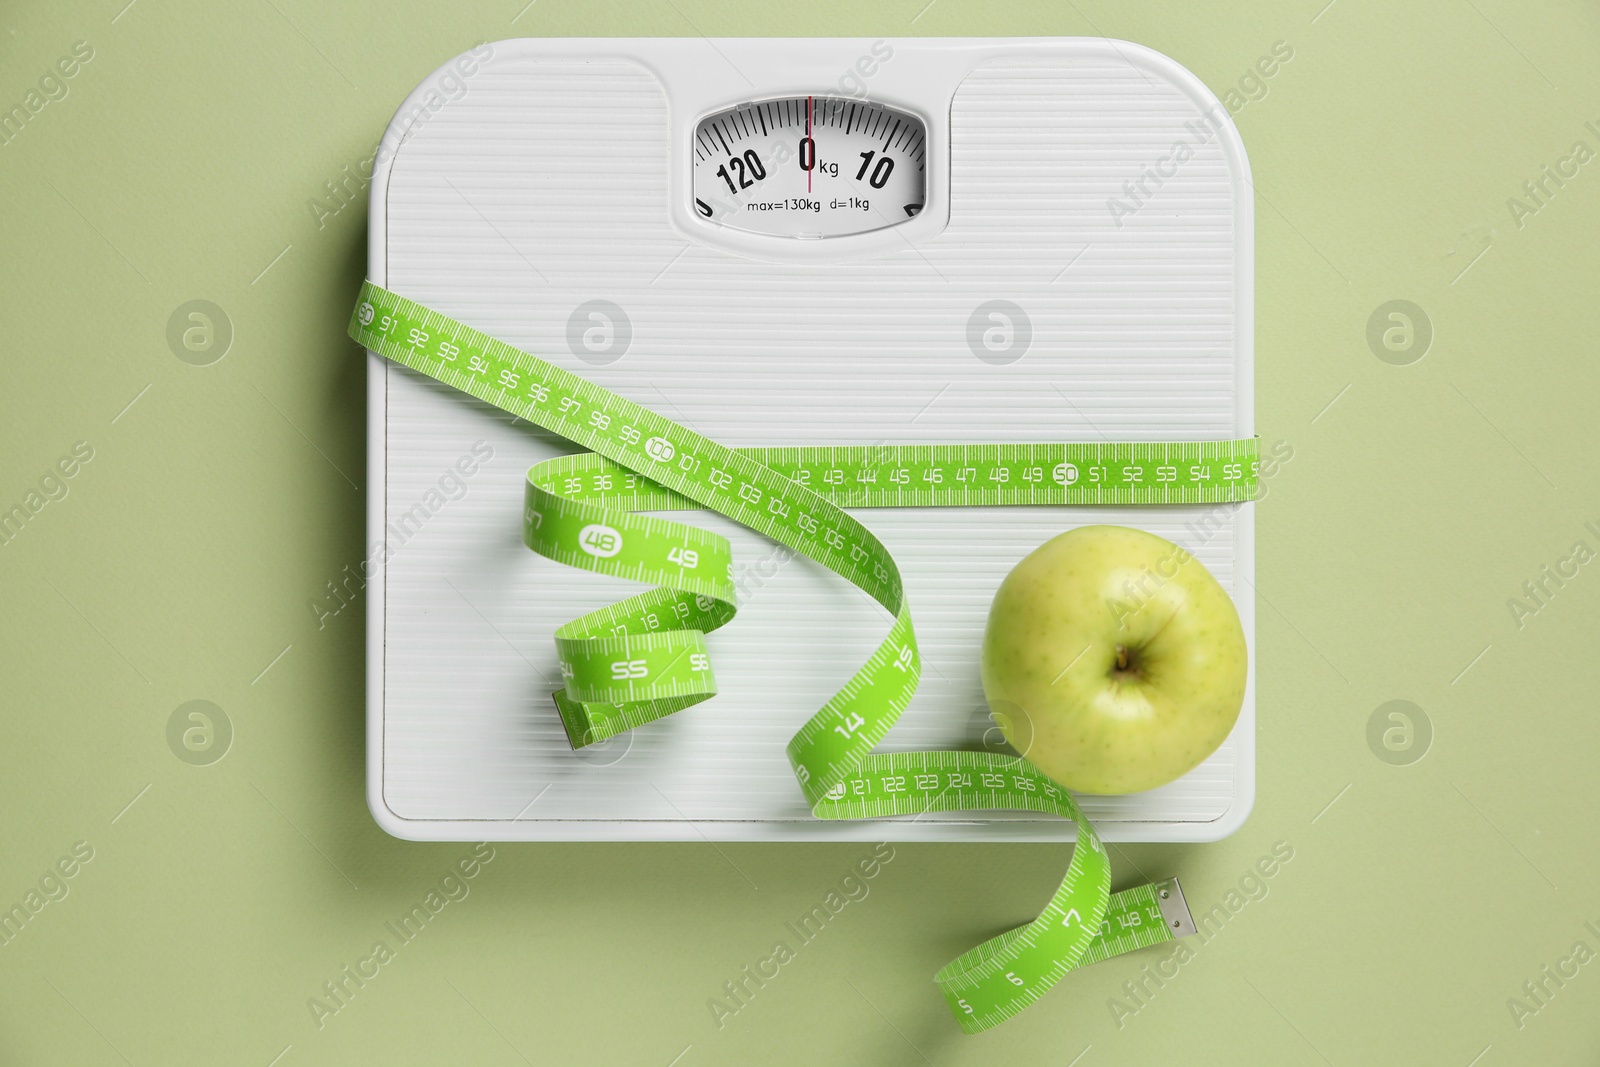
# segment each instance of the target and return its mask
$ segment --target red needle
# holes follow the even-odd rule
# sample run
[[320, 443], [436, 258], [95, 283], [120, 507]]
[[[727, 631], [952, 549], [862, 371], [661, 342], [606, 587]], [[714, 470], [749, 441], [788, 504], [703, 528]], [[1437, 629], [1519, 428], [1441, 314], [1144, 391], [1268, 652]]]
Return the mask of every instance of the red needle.
[[[808, 140], [812, 139], [812, 97], [808, 95], [807, 102], [806, 136]], [[808, 193], [812, 191], [812, 170], [815, 164], [815, 153], [814, 140], [812, 140], [813, 155], [813, 160], [812, 167], [807, 169]]]

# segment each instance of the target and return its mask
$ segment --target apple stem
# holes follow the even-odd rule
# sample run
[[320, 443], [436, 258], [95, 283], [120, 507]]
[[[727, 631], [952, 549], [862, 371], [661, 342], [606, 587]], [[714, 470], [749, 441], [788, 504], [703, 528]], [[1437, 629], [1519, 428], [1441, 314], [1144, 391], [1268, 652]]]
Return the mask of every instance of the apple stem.
[[1128, 654], [1125, 646], [1118, 645], [1116, 648], [1116, 668], [1120, 671], [1125, 671], [1128, 667]]

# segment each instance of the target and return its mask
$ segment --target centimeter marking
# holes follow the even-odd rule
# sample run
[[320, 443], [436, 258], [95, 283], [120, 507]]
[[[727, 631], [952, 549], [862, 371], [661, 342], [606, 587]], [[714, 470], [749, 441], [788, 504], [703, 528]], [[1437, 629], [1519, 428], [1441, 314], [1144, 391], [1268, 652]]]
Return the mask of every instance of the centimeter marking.
[[[874, 536], [819, 495], [825, 491], [857, 506], [915, 506], [1010, 503], [1183, 503], [1240, 500], [1255, 485], [1254, 442], [1116, 443], [1082, 445], [882, 446], [752, 450], [720, 468], [701, 456], [709, 441], [628, 402], [634, 421], [619, 421], [615, 394], [499, 342], [463, 347], [465, 328], [428, 309], [416, 325], [396, 309], [372, 310], [371, 331], [407, 353], [401, 362], [546, 427], [609, 459], [631, 453], [654, 461], [621, 465], [626, 469], [651, 471], [647, 478], [703, 506], [715, 498], [733, 506], [732, 518], [792, 547], [810, 550], [887, 606], [900, 595], [898, 577], [880, 566], [869, 579], [860, 565], [884, 549]], [[1071, 450], [1084, 463], [1052, 459]], [[979, 484], [980, 463], [991, 486]], [[777, 472], [764, 461], [770, 457], [782, 465]], [[873, 461], [887, 455], [887, 466]]]
[[573, 747], [590, 744], [696, 703], [716, 692], [702, 637], [733, 616], [732, 565], [725, 537], [668, 521], [630, 514], [629, 510], [703, 505], [816, 559], [875, 597], [896, 619], [870, 658], [796, 734], [788, 746], [789, 759], [815, 815], [822, 818], [858, 818], [995, 807], [1048, 812], [1074, 821], [1078, 840], [1062, 884], [1037, 919], [974, 947], [941, 970], [935, 979], [963, 1030], [980, 1032], [1020, 1012], [1076, 966], [1174, 936], [1151, 885], [1111, 895], [1109, 864], [1101, 842], [1068, 793], [1024, 760], [977, 752], [872, 753], [915, 694], [921, 663], [898, 569], [882, 543], [840, 507], [1066, 503], [1236, 502], [1253, 498], [1257, 477], [1254, 441], [1075, 444], [855, 446], [730, 450], [596, 385], [368, 283], [351, 324], [351, 335], [374, 351], [568, 438], [592, 452], [539, 464], [529, 474], [523, 538], [534, 551], [580, 568], [654, 583], [659, 587], [566, 624], [555, 635], [566, 687], [554, 696]]
[[[887, 444], [739, 449], [739, 453], [778, 472], [841, 507], [894, 507], [1089, 504], [1093, 505], [1235, 503], [1253, 498], [1258, 477], [1257, 441], [903, 445]], [[618, 499], [617, 490], [633, 494], [633, 506], [661, 510], [690, 508], [694, 503], [604, 457], [592, 453], [549, 460], [533, 470], [541, 487], [572, 499]]]
[[[889, 554], [871, 532], [828, 501], [760, 463], [733, 452], [585, 380], [443, 317], [429, 308], [411, 313], [399, 299], [381, 312], [368, 300], [357, 311], [362, 328], [395, 360], [559, 434], [607, 458], [632, 457], [631, 468], [649, 470], [652, 480], [763, 534], [811, 555], [864, 589], [890, 611], [898, 611], [902, 588], [898, 571], [881, 563]], [[617, 418], [622, 404], [629, 408], [627, 420]], [[707, 460], [714, 454], [725, 466]]]

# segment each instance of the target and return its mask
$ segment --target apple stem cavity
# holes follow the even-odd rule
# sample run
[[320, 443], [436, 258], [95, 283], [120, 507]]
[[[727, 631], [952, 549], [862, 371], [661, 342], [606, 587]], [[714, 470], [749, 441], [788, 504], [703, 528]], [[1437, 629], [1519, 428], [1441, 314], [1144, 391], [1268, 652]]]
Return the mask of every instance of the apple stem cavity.
[[1111, 677], [1118, 682], [1127, 682], [1141, 680], [1143, 675], [1140, 652], [1140, 648], [1118, 644], [1115, 648], [1115, 657]]

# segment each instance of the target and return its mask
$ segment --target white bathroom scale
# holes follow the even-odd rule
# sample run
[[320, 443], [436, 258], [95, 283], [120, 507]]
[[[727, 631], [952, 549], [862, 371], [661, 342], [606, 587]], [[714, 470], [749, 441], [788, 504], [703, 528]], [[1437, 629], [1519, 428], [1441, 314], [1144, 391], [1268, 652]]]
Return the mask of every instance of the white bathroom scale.
[[[1232, 440], [1252, 436], [1253, 220], [1247, 157], [1224, 107], [1187, 69], [1137, 44], [1080, 38], [770, 39], [523, 39], [482, 45], [432, 74], [402, 106], [379, 151], [372, 183], [368, 276], [376, 283], [564, 367], [727, 446], [1064, 441]], [[720, 691], [712, 700], [574, 752], [551, 697], [562, 684], [552, 636], [560, 625], [644, 588], [563, 566], [522, 546], [521, 516], [526, 468], [575, 447], [503, 412], [373, 355], [369, 357], [368, 799], [377, 822], [394, 836], [430, 840], [1072, 840], [1071, 822], [1031, 812], [951, 812], [885, 820], [825, 822], [811, 816], [784, 753], [789, 738], [869, 657], [892, 620], [873, 600], [828, 570], [710, 512], [677, 514], [732, 540], [739, 614], [707, 638]], [[1079, 798], [1106, 841], [1206, 841], [1243, 823], [1255, 796], [1253, 503], [1194, 506], [853, 509], [891, 551], [903, 574], [924, 664], [920, 691], [878, 750], [1005, 749], [983, 700], [977, 660], [988, 607], [1003, 576], [1037, 545], [1074, 526], [1107, 523], [1138, 526], [1189, 548], [1234, 596], [1252, 654], [1250, 681], [1235, 731], [1217, 752], [1178, 782], [1138, 795]]]

